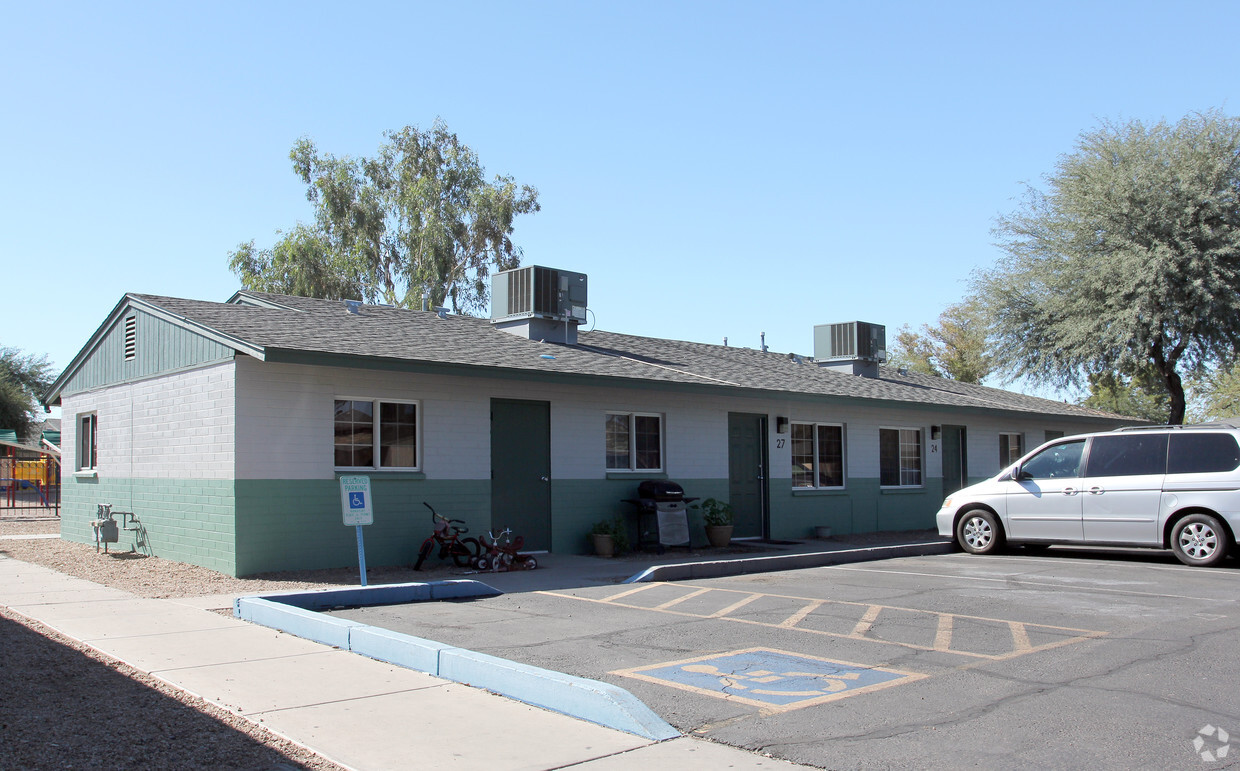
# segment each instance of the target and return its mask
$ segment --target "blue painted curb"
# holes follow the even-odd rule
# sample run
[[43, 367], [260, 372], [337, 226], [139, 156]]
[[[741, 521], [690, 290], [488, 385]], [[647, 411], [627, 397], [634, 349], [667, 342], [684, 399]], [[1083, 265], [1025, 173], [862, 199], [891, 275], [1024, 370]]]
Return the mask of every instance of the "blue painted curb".
[[385, 662], [498, 693], [520, 701], [656, 741], [678, 737], [680, 733], [629, 692], [614, 685], [539, 668], [397, 632], [320, 614], [325, 609], [492, 596], [503, 594], [489, 585], [471, 580], [427, 582], [239, 597], [233, 602], [236, 617]]
[[798, 554], [768, 556], [739, 559], [683, 563], [654, 566], [626, 579], [623, 583], [690, 580], [800, 569], [891, 558], [951, 553], [957, 550], [953, 542], [928, 542]]
[[487, 689], [533, 705], [556, 711], [657, 741], [678, 737], [680, 732], [667, 723], [647, 706], [626, 690], [610, 684], [544, 669], [460, 648], [441, 651], [439, 677]]

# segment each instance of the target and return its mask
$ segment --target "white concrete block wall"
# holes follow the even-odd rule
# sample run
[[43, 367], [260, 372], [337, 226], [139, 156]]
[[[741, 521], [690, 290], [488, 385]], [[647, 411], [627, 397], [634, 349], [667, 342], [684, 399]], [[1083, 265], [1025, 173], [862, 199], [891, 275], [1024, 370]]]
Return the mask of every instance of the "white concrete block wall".
[[333, 477], [334, 403], [337, 398], [408, 400], [419, 401], [419, 442], [422, 472], [437, 479], [476, 479], [489, 475], [489, 396], [477, 379], [367, 370], [266, 363], [244, 358], [238, 360], [238, 422], [237, 477], [247, 479], [325, 479]]
[[206, 367], [62, 397], [62, 446], [65, 452], [65, 473], [76, 471], [77, 429], [80, 415], [91, 412], [97, 413], [97, 469], [99, 478], [231, 479], [234, 471], [234, 362], [225, 362]]
[[525, 383], [505, 380], [265, 363], [243, 358], [237, 360], [237, 478], [322, 479], [333, 477], [333, 405], [336, 398], [415, 400], [420, 402], [422, 472], [435, 479], [476, 479], [490, 476], [490, 400], [495, 397], [551, 402], [552, 472], [556, 478], [601, 479], [606, 476], [604, 449], [605, 414], [610, 411], [654, 412], [664, 414], [665, 463], [670, 476], [691, 478], [727, 476], [727, 411], [756, 409], [744, 400], [672, 394], [620, 388], [592, 388], [588, 392], [569, 386]]
[[930, 439], [930, 426], [948, 424], [967, 426], [968, 475], [976, 478], [998, 472], [998, 433], [1022, 432], [1027, 450], [1041, 443], [1048, 428], [1073, 433], [1071, 425], [1043, 419], [952, 413], [889, 405], [834, 405], [788, 400], [676, 393], [645, 389], [530, 383], [510, 380], [265, 363], [241, 357], [237, 361], [237, 478], [264, 479], [333, 478], [333, 403], [336, 398], [411, 400], [420, 401], [422, 472], [434, 479], [478, 479], [490, 476], [490, 399], [499, 398], [547, 401], [551, 404], [552, 476], [561, 479], [601, 479], [606, 477], [604, 450], [605, 414], [614, 411], [658, 413], [664, 416], [664, 469], [671, 479], [727, 478], [728, 470], [727, 414], [733, 412], [767, 414], [770, 425], [770, 479], [791, 478], [791, 434], [775, 434], [776, 415], [797, 421], [845, 424], [847, 477], [879, 477], [879, 427], [908, 427], [922, 430], [925, 477], [942, 477], [940, 442]]

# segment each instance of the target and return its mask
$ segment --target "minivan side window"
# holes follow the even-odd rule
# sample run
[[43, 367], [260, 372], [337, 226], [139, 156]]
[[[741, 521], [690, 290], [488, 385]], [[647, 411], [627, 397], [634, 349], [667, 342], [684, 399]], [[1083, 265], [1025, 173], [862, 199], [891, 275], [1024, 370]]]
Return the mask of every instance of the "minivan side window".
[[1167, 473], [1202, 473], [1234, 471], [1240, 464], [1240, 450], [1234, 437], [1228, 433], [1188, 433], [1172, 435], [1171, 440]]
[[1085, 441], [1080, 439], [1051, 446], [1034, 455], [1021, 465], [1019, 470], [1022, 478], [1045, 479], [1078, 477]]
[[1168, 433], [1135, 433], [1123, 435], [1097, 436], [1093, 438], [1089, 453], [1086, 476], [1098, 477], [1166, 474], [1167, 465]]

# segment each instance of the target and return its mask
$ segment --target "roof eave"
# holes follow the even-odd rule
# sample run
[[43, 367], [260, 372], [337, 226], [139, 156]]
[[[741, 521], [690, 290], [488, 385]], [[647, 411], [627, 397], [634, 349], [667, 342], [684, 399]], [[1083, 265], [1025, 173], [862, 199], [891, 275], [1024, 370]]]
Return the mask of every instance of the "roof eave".
[[45, 394], [39, 399], [44, 408], [57, 405], [64, 388], [89, 357], [99, 346], [106, 335], [130, 307], [139, 309], [160, 319], [260, 360], [266, 359], [266, 352], [264, 347], [225, 333], [172, 312], [130, 293], [126, 293], [109, 314], [70, 363], [59, 375]]

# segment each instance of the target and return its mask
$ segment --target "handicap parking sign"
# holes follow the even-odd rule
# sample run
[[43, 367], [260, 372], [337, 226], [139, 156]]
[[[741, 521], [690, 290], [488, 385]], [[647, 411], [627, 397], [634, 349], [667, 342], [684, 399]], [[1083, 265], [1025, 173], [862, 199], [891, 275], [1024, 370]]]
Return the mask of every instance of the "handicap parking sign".
[[348, 526], [369, 525], [373, 523], [373, 512], [371, 504], [370, 477], [362, 475], [360, 476], [341, 476], [340, 481], [344, 524]]

